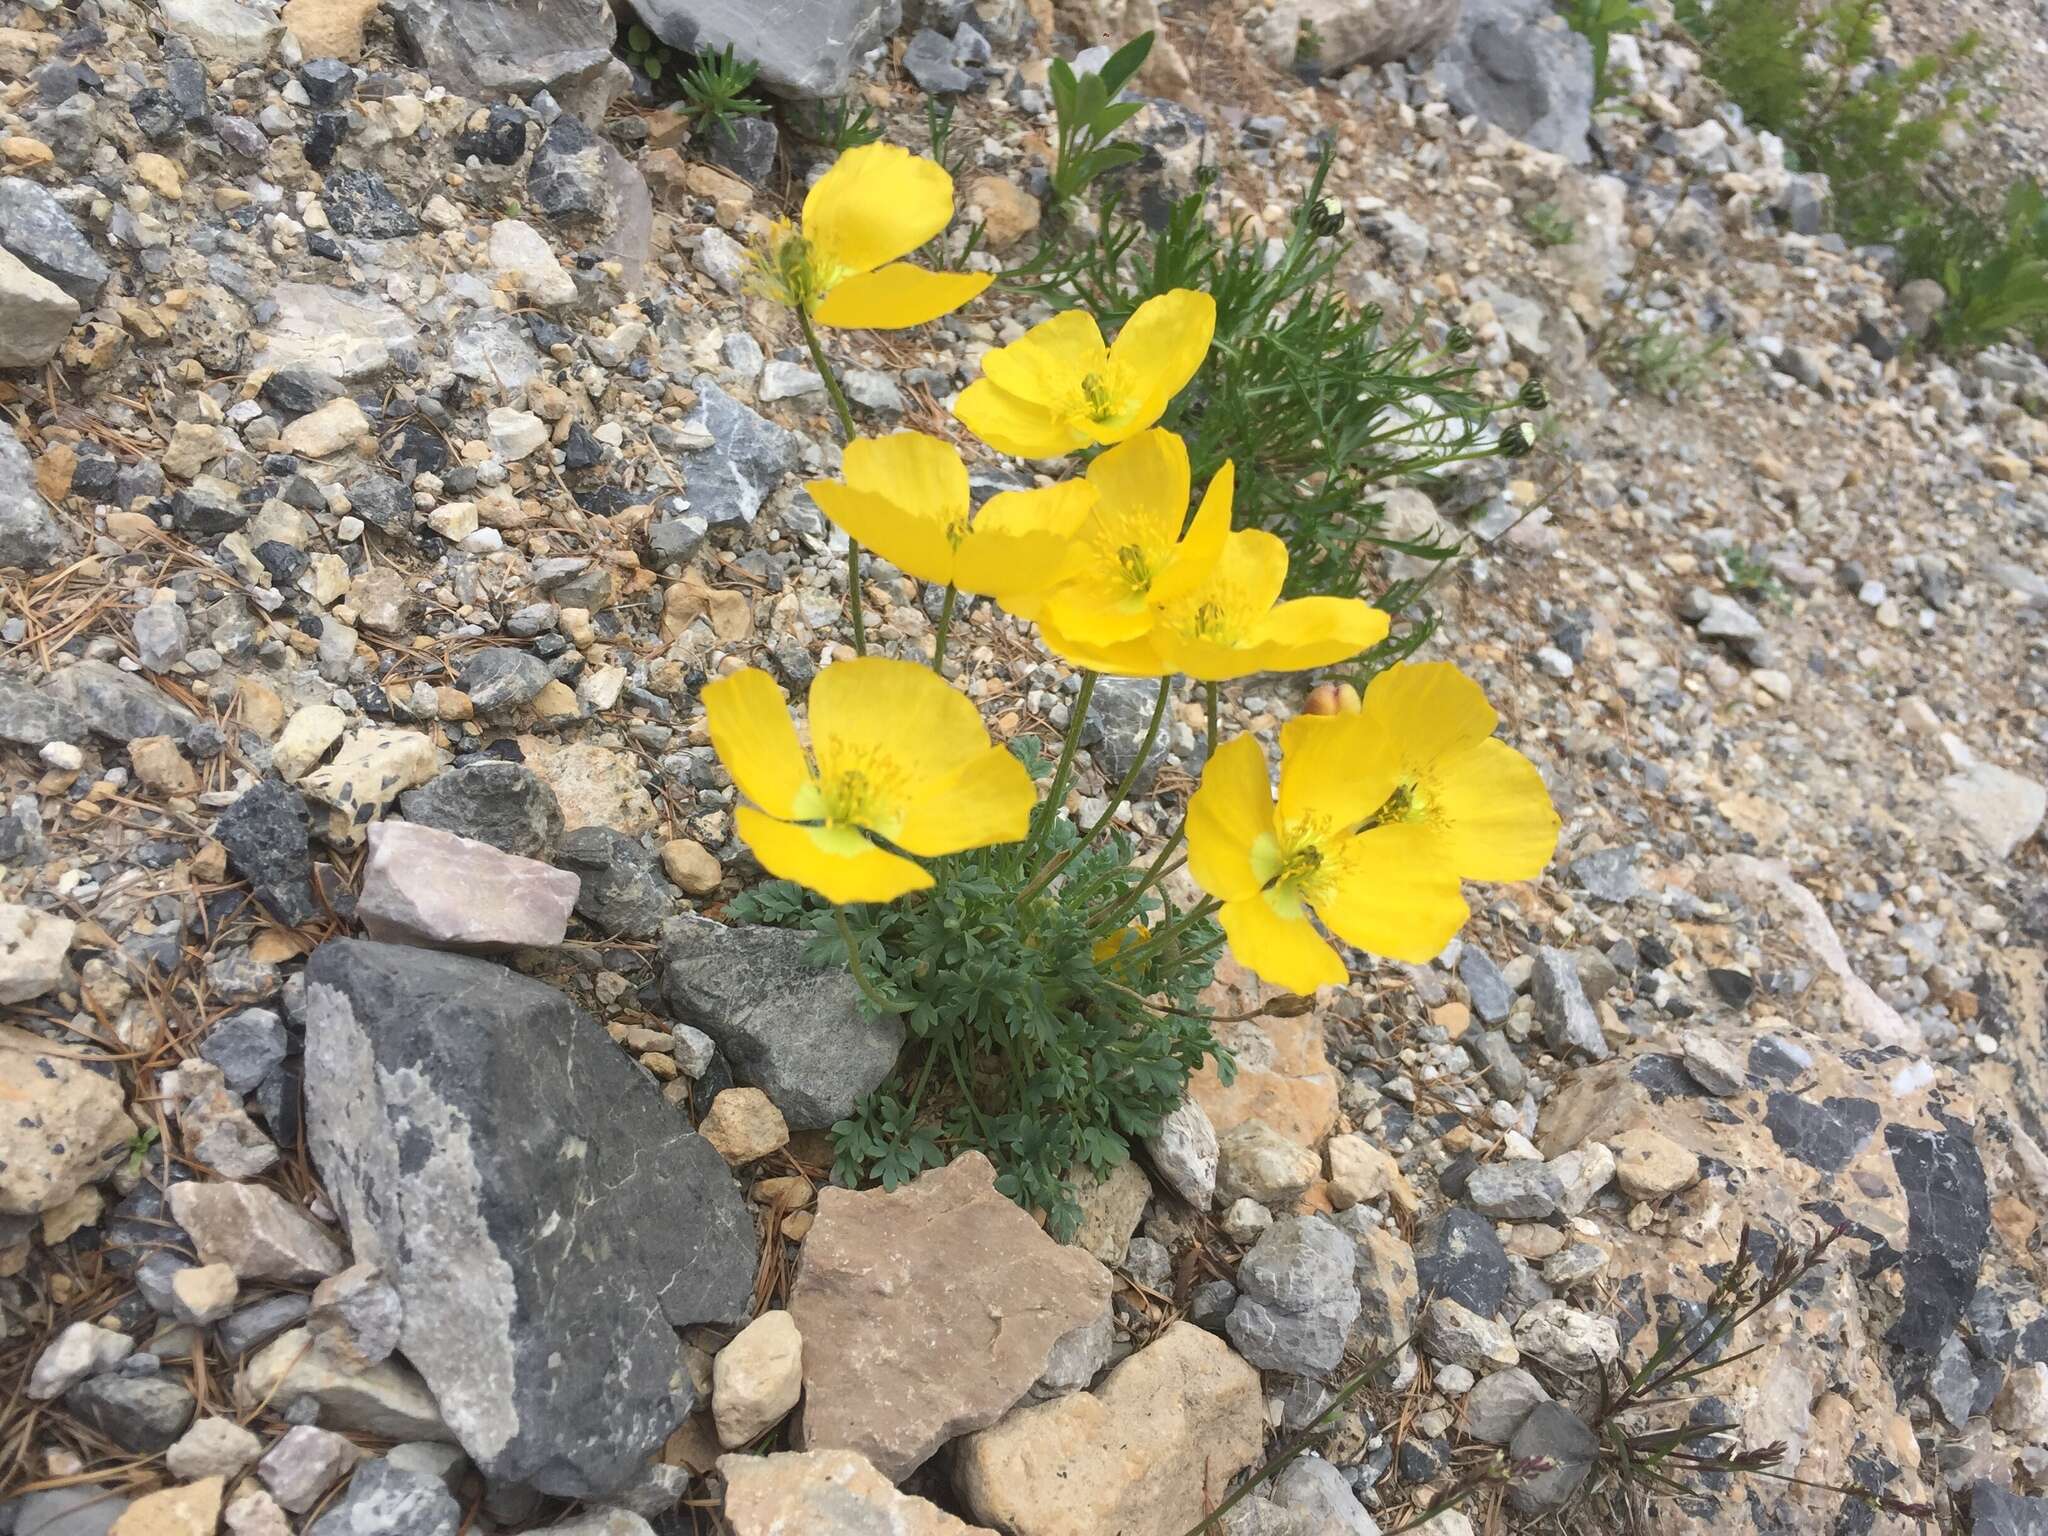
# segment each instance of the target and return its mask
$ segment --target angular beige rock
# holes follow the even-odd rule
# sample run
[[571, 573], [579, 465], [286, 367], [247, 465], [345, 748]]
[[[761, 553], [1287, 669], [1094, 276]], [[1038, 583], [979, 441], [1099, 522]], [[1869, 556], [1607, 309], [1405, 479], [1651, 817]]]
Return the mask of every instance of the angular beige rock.
[[789, 1129], [783, 1115], [760, 1089], [750, 1087], [725, 1089], [716, 1095], [698, 1130], [731, 1166], [739, 1166], [771, 1154], [789, 1143]]
[[798, 1403], [802, 1381], [802, 1339], [789, 1312], [775, 1309], [754, 1318], [713, 1360], [713, 1415], [721, 1444], [728, 1449], [744, 1445], [780, 1421]]
[[378, 8], [378, 0], [286, 0], [282, 15], [284, 25], [297, 40], [302, 54], [307, 59], [330, 57], [353, 63], [360, 59], [365, 47], [365, 24]]
[[1616, 1180], [1631, 1199], [1650, 1200], [1663, 1198], [1691, 1186], [1700, 1176], [1700, 1159], [1692, 1152], [1651, 1127], [1631, 1127], [1613, 1138], [1609, 1145], [1614, 1158]]
[[1350, 1228], [1356, 1240], [1357, 1255], [1354, 1272], [1363, 1306], [1351, 1333], [1352, 1346], [1365, 1355], [1394, 1355], [1408, 1340], [1414, 1331], [1421, 1292], [1413, 1249], [1398, 1234], [1384, 1227], [1377, 1226], [1364, 1229]]
[[858, 1451], [893, 1481], [910, 1474], [948, 1440], [993, 1423], [1027, 1394], [1062, 1337], [1103, 1314], [1111, 1283], [1108, 1271], [1089, 1254], [1054, 1242], [1028, 1215], [994, 1189], [994, 1168], [982, 1154], [972, 1151], [892, 1192], [822, 1188], [788, 1307], [805, 1342], [802, 1440], [807, 1449], [838, 1447]]
[[636, 838], [655, 827], [657, 817], [652, 797], [640, 780], [635, 760], [627, 754], [593, 744], [554, 745], [539, 737], [523, 736], [518, 739], [528, 767], [552, 788], [562, 808], [566, 832], [590, 825], [605, 825], [627, 836]]
[[383, 815], [403, 791], [423, 784], [439, 769], [440, 756], [432, 741], [421, 732], [394, 728], [365, 728], [347, 734], [330, 762], [305, 774], [299, 784], [305, 796], [332, 809], [323, 833], [331, 844], [353, 847], [363, 842], [369, 822]]
[[188, 1481], [206, 1477], [234, 1477], [255, 1460], [262, 1450], [262, 1443], [257, 1436], [228, 1417], [205, 1417], [194, 1423], [166, 1453], [166, 1463], [173, 1476]]
[[958, 1448], [955, 1478], [974, 1516], [1014, 1536], [1180, 1536], [1220, 1501], [1234, 1475], [1259, 1457], [1266, 1426], [1259, 1374], [1220, 1338], [1186, 1322], [1175, 1322], [1151, 1344], [1112, 1369], [1098, 1389], [1019, 1409], [991, 1429], [969, 1436]]
[[1124, 1261], [1131, 1238], [1153, 1193], [1145, 1174], [1132, 1161], [1116, 1164], [1099, 1182], [1084, 1165], [1072, 1171], [1071, 1182], [1083, 1215], [1071, 1242], [1107, 1265], [1116, 1266]]
[[520, 220], [504, 219], [492, 224], [487, 245], [487, 259], [500, 277], [510, 279], [514, 292], [546, 307], [572, 302], [576, 296], [575, 280], [563, 267], [548, 240], [531, 225]]
[[318, 1405], [321, 1427], [383, 1436], [396, 1440], [455, 1441], [424, 1381], [409, 1367], [391, 1358], [356, 1373], [343, 1372], [321, 1355], [308, 1328], [288, 1330], [249, 1358], [235, 1384], [236, 1405], [246, 1411], [267, 1400], [285, 1401], [308, 1396]]
[[342, 396], [292, 421], [281, 430], [280, 439], [286, 449], [298, 456], [320, 459], [345, 451], [371, 430], [368, 418], [352, 398]]
[[272, 766], [287, 783], [296, 783], [315, 767], [346, 731], [348, 717], [338, 708], [330, 704], [316, 704], [304, 707], [293, 714], [272, 749]]
[[224, 1484], [222, 1476], [212, 1476], [187, 1485], [165, 1489], [142, 1497], [129, 1505], [111, 1527], [108, 1536], [214, 1536], [219, 1520]]
[[329, 1231], [269, 1187], [250, 1183], [188, 1181], [171, 1186], [168, 1197], [174, 1219], [192, 1238], [202, 1263], [228, 1265], [240, 1280], [271, 1280], [290, 1284], [316, 1281], [342, 1268], [347, 1258]]
[[724, 874], [717, 859], [699, 843], [688, 839], [676, 839], [663, 844], [660, 853], [662, 866], [669, 879], [686, 894], [699, 897], [715, 894], [719, 888]]
[[239, 1282], [232, 1268], [225, 1264], [216, 1263], [195, 1266], [179, 1271], [172, 1276], [171, 1287], [175, 1311], [181, 1321], [197, 1326], [205, 1326], [217, 1321], [232, 1309], [239, 1294]]
[[766, 1456], [727, 1455], [717, 1461], [727, 1486], [724, 1514], [737, 1536], [852, 1536], [870, 1532], [877, 1536], [998, 1536], [983, 1526], [969, 1526], [924, 1499], [900, 1493], [866, 1458], [849, 1450], [774, 1453]]
[[395, 943], [470, 949], [560, 945], [564, 937], [581, 883], [575, 874], [433, 827], [399, 821], [379, 821], [368, 829], [368, 854], [356, 913], [371, 938]]
[[64, 978], [67, 955], [76, 931], [76, 924], [70, 919], [23, 905], [0, 903], [0, 1005], [27, 1002], [55, 988]]
[[46, 1042], [22, 1030], [0, 1024], [0, 1100], [8, 1109], [0, 1118], [0, 1215], [35, 1215], [65, 1204], [81, 1188], [112, 1173], [125, 1155], [135, 1128], [125, 1112], [123, 1091], [117, 1081], [93, 1072], [87, 1063], [69, 1054], [46, 1053]]
[[258, 65], [267, 61], [281, 39], [284, 28], [275, 6], [256, 0], [162, 0], [163, 20], [189, 43], [196, 54], [208, 62], [224, 66]]
[[146, 787], [166, 794], [187, 795], [197, 792], [198, 784], [196, 773], [171, 738], [164, 736], [137, 738], [129, 744], [130, 759], [138, 777]]
[[1392, 1156], [1360, 1135], [1348, 1134], [1332, 1137], [1325, 1148], [1329, 1169], [1328, 1189], [1331, 1205], [1338, 1211], [1388, 1195], [1399, 1209], [1412, 1213], [1419, 1208], [1418, 1196]]
[[[1338, 1077], [1327, 1058], [1320, 1015], [1313, 1012], [1290, 1018], [1268, 1017], [1217, 1027], [1217, 1038], [1235, 1054], [1238, 1069], [1230, 1085], [1223, 1084], [1212, 1060], [1190, 1078], [1189, 1094], [1206, 1112], [1219, 1138], [1249, 1119], [1259, 1119], [1288, 1140], [1311, 1150], [1319, 1148], [1334, 1127], [1338, 1104]], [[1215, 983], [1203, 994], [1202, 1004], [1218, 1013], [1240, 1013], [1255, 1002], [1278, 994], [1230, 960], [1218, 965]]]
[[1255, 1118], [1241, 1122], [1220, 1137], [1216, 1190], [1225, 1202], [1245, 1197], [1265, 1206], [1285, 1205], [1300, 1197], [1317, 1178], [1322, 1166], [1314, 1151]]
[[38, 368], [51, 360], [62, 345], [80, 311], [76, 299], [0, 247], [0, 368]]

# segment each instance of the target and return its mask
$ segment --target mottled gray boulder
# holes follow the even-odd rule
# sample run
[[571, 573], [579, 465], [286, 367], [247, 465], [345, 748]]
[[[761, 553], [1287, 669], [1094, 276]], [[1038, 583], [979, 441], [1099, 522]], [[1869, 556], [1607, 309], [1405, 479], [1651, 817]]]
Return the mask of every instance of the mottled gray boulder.
[[709, 437], [709, 445], [683, 455], [690, 512], [710, 527], [738, 523], [751, 525], [764, 501], [798, 465], [798, 450], [795, 435], [732, 398], [707, 376], [699, 376], [692, 382], [699, 398], [682, 429]]
[[519, 857], [550, 861], [563, 830], [564, 819], [552, 788], [529, 769], [518, 763], [484, 760], [443, 771], [421, 788], [402, 793], [399, 804], [406, 820], [479, 841]]
[[738, 56], [758, 62], [761, 83], [779, 93], [799, 97], [830, 97], [846, 92], [857, 58], [889, 37], [902, 22], [901, 0], [639, 0], [635, 7], [650, 29], [673, 47], [695, 52], [732, 46]]
[[[1156, 680], [1135, 678], [1103, 678], [1093, 694], [1090, 716], [1083, 728], [1082, 744], [1088, 746], [1112, 788], [1132, 770], [1154, 712], [1158, 688]], [[1150, 792], [1158, 767], [1166, 755], [1167, 732], [1164, 719], [1152, 740], [1142, 768], [1132, 785], [1132, 793], [1140, 797]]]
[[1245, 1358], [1262, 1369], [1306, 1376], [1331, 1370], [1341, 1361], [1348, 1335], [1362, 1308], [1354, 1277], [1356, 1250], [1353, 1238], [1325, 1219], [1312, 1217], [1284, 1217], [1265, 1230], [1238, 1268], [1238, 1284], [1244, 1293], [1226, 1321], [1227, 1332]]
[[572, 830], [560, 840], [554, 862], [558, 868], [576, 875], [580, 883], [574, 905], [576, 914], [600, 932], [632, 938], [651, 938], [674, 909], [673, 890], [656, 868], [652, 857], [634, 840], [611, 828], [593, 825]]
[[703, 1031], [718, 1043], [737, 1081], [765, 1091], [794, 1129], [822, 1129], [849, 1115], [856, 1100], [877, 1088], [893, 1067], [906, 1037], [899, 1016], [865, 1017], [851, 973], [837, 966], [820, 968], [805, 961], [807, 934], [764, 927], [731, 927], [702, 918], [684, 917], [662, 925], [663, 995], [673, 1018]]
[[594, 1498], [628, 1483], [692, 1406], [691, 1389], [677, 1370], [675, 1327], [745, 1320], [757, 1257], [753, 1225], [723, 1160], [661, 1098], [593, 1022], [553, 989], [482, 960], [393, 945], [336, 939], [314, 951], [305, 973], [307, 1139], [329, 1195], [344, 1216], [357, 1262], [379, 1265], [403, 1297], [402, 1353], [428, 1382], [450, 1427], [487, 1476], [568, 1498]]
[[190, 712], [140, 676], [99, 660], [83, 660], [53, 673], [44, 686], [45, 694], [80, 717], [95, 735], [122, 744], [144, 737], [170, 736], [181, 741], [196, 722]]
[[544, 88], [590, 124], [601, 120], [610, 101], [630, 85], [630, 72], [611, 53], [617, 23], [607, 0], [395, 0], [387, 5], [404, 46], [430, 77], [456, 94], [477, 99], [510, 96], [528, 99]]
[[17, 679], [0, 676], [0, 740], [36, 749], [51, 741], [82, 743], [88, 734], [85, 722], [74, 708]]
[[1557, 18], [1548, 0], [1467, 0], [1455, 33], [1435, 60], [1433, 70], [1450, 104], [1461, 114], [1478, 117], [1526, 143], [1581, 165], [1588, 161], [1593, 87], [1591, 49], [1585, 37], [1567, 28], [1542, 25]]
[[404, 1469], [385, 1459], [367, 1461], [357, 1468], [341, 1498], [308, 1528], [308, 1536], [421, 1536], [456, 1536], [463, 1510], [438, 1477]]
[[93, 306], [111, 273], [54, 195], [37, 183], [18, 177], [0, 177], [0, 248], [4, 248], [35, 273], [58, 286], [82, 307]]
[[29, 456], [9, 424], [0, 420], [0, 568], [39, 569], [52, 563], [63, 547], [63, 534], [37, 484]]

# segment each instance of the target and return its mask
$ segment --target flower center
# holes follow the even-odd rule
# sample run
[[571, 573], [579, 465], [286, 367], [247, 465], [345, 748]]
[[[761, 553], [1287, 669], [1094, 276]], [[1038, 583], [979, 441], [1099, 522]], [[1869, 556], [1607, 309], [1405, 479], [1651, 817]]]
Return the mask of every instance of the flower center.
[[957, 552], [965, 541], [969, 531], [969, 520], [964, 512], [949, 519], [945, 526], [944, 535], [951, 549]]
[[750, 251], [751, 271], [747, 284], [751, 291], [786, 307], [810, 312], [829, 289], [847, 274], [846, 269], [819, 250], [788, 220], [778, 220]]
[[874, 805], [874, 789], [865, 773], [857, 768], [841, 773], [820, 785], [826, 822], [865, 825], [871, 819]]
[[1155, 576], [1148, 551], [1141, 545], [1129, 544], [1120, 547], [1116, 554], [1118, 567], [1127, 586], [1141, 594], [1148, 591]]
[[1433, 819], [1434, 804], [1424, 785], [1418, 780], [1405, 780], [1398, 784], [1388, 799], [1365, 823], [1366, 827], [1398, 823], [1420, 823]]
[[1321, 816], [1312, 815], [1297, 823], [1280, 827], [1278, 834], [1261, 834], [1250, 850], [1253, 873], [1261, 880], [1263, 898], [1282, 916], [1297, 916], [1303, 903], [1314, 905], [1317, 892], [1331, 872], [1335, 852], [1331, 846], [1334, 831]]
[[1084, 412], [1090, 420], [1099, 424], [1109, 421], [1116, 412], [1116, 403], [1108, 383], [1100, 373], [1090, 373], [1082, 380], [1081, 389], [1084, 402]]

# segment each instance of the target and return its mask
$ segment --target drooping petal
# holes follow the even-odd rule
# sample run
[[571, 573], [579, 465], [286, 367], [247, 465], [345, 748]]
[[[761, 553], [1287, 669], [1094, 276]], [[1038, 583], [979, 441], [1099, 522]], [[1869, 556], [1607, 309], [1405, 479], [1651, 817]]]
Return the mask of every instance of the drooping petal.
[[921, 581], [943, 584], [953, 579], [955, 554], [942, 521], [920, 510], [914, 510], [875, 493], [859, 490], [836, 481], [806, 482], [805, 488], [829, 518], [854, 540]]
[[1091, 647], [1106, 647], [1143, 639], [1155, 628], [1156, 612], [1144, 596], [1133, 594], [1113, 569], [1096, 563], [1077, 570], [1070, 566], [1068, 577], [1047, 595], [1038, 619], [1050, 642], [1056, 632], [1071, 653], [1079, 654]]
[[1389, 627], [1387, 615], [1361, 599], [1318, 597], [1295, 600], [1275, 606], [1259, 624], [1254, 639], [1240, 646], [1222, 646], [1198, 640], [1177, 639], [1172, 652], [1178, 669], [1202, 681], [1222, 681], [1263, 672], [1305, 671], [1347, 660], [1385, 639]]
[[1217, 915], [1236, 959], [1267, 982], [1305, 996], [1323, 985], [1342, 985], [1348, 978], [1346, 967], [1336, 951], [1318, 934], [1305, 915], [1282, 916], [1264, 895], [1257, 894], [1225, 903]]
[[1100, 642], [1084, 639], [1062, 628], [1053, 606], [1048, 603], [1047, 610], [1038, 616], [1041, 636], [1048, 649], [1073, 666], [1112, 676], [1131, 677], [1159, 677], [1181, 670], [1175, 655], [1167, 648], [1170, 637], [1156, 627], [1147, 627], [1134, 638]]
[[744, 805], [736, 811], [736, 829], [763, 867], [776, 877], [796, 882], [838, 904], [889, 901], [912, 891], [929, 888], [934, 882], [932, 875], [916, 863], [859, 839], [778, 821]]
[[1199, 370], [1214, 337], [1216, 302], [1208, 293], [1178, 288], [1143, 302], [1123, 327], [1109, 351], [1115, 374], [1137, 396], [1132, 411], [1134, 427], [1151, 426]]
[[1102, 378], [1108, 372], [1109, 354], [1093, 316], [1084, 310], [1067, 310], [1030, 329], [1018, 340], [984, 354], [981, 363], [983, 377], [1005, 391], [1024, 400], [1057, 408], [1081, 396], [1083, 381], [1092, 375]]
[[1174, 603], [1199, 587], [1205, 581], [1221, 555], [1229, 535], [1234, 489], [1234, 464], [1227, 460], [1212, 478], [1185, 536], [1177, 547], [1172, 561], [1153, 586], [1153, 602], [1162, 605]]
[[1499, 720], [1480, 687], [1447, 661], [1399, 664], [1373, 678], [1365, 693], [1360, 718], [1399, 743], [1399, 750], [1405, 761], [1419, 766], [1491, 735]]
[[1033, 618], [1045, 594], [1059, 577], [1072, 550], [1073, 536], [1095, 505], [1096, 491], [1085, 479], [1073, 479], [1043, 488], [995, 494], [975, 514], [965, 543], [961, 546], [955, 580], [963, 590], [991, 596], [1019, 617]]
[[998, 451], [1022, 458], [1055, 458], [1086, 445], [1088, 438], [1069, 424], [1064, 414], [1051, 407], [1014, 395], [985, 378], [973, 382], [954, 400], [954, 415], [977, 437]]
[[[928, 667], [892, 658], [866, 657], [837, 663], [820, 671], [809, 690], [809, 728], [821, 782], [831, 783], [848, 771], [864, 774], [878, 809], [874, 822], [887, 823], [908, 814], [934, 783], [951, 775], [988, 749], [989, 739], [974, 704]], [[890, 836], [889, 825], [876, 827]]]
[[994, 278], [990, 273], [935, 272], [901, 262], [844, 279], [832, 286], [816, 306], [813, 317], [821, 324], [845, 328], [900, 329], [928, 323], [963, 306], [982, 292]]
[[928, 511], [943, 521], [965, 520], [969, 504], [968, 472], [957, 448], [945, 439], [913, 430], [876, 437], [859, 437], [844, 450], [844, 473], [847, 484], [881, 495], [905, 507]]
[[927, 784], [897, 829], [894, 841], [912, 854], [935, 856], [1022, 839], [1028, 832], [1037, 792], [1028, 770], [1007, 748], [991, 745], [952, 774]]
[[826, 262], [853, 272], [869, 272], [915, 250], [943, 230], [954, 216], [953, 183], [944, 167], [895, 145], [880, 142], [847, 150], [807, 193], [802, 210], [802, 234]]
[[1164, 554], [1179, 538], [1188, 503], [1191, 477], [1186, 445], [1176, 434], [1151, 429], [1101, 453], [1088, 465], [1087, 478], [1098, 492], [1098, 519], [1106, 528], [1128, 530], [1132, 538], [1141, 538], [1155, 557]]
[[1274, 826], [1273, 803], [1264, 751], [1255, 737], [1243, 734], [1224, 743], [1208, 759], [1199, 786], [1190, 798], [1186, 823], [1190, 874], [1206, 893], [1228, 902], [1255, 896], [1263, 883], [1253, 864], [1252, 849], [1261, 838], [1271, 838]]
[[1354, 826], [1383, 807], [1399, 783], [1400, 759], [1385, 734], [1362, 727], [1359, 715], [1315, 716], [1297, 716], [1282, 727], [1278, 815], [1284, 825], [1304, 825], [1317, 818], [1334, 830]]
[[1450, 868], [1433, 829], [1419, 824], [1396, 823], [1370, 829], [1351, 840], [1333, 871], [1319, 884], [1314, 899], [1315, 910], [1330, 930], [1353, 946], [1384, 957], [1416, 964], [1428, 962], [1457, 934], [1469, 915], [1455, 869]]
[[1467, 880], [1516, 881], [1537, 878], [1554, 854], [1561, 824], [1539, 770], [1525, 757], [1498, 739], [1488, 738], [1439, 759], [1427, 784], [1437, 801], [1430, 819], [1457, 874]]
[[764, 670], [748, 667], [704, 686], [701, 696], [712, 746], [743, 794], [771, 815], [790, 817], [799, 792], [811, 783], [812, 775], [781, 690]]

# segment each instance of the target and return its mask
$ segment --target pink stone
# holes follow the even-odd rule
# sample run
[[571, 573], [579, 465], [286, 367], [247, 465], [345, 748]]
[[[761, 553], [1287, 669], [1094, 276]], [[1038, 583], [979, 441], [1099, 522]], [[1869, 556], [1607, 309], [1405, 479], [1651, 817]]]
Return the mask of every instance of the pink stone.
[[472, 949], [557, 945], [563, 940], [580, 884], [577, 875], [443, 830], [400, 821], [377, 821], [368, 830], [368, 854], [357, 914], [372, 939], [425, 946]]

